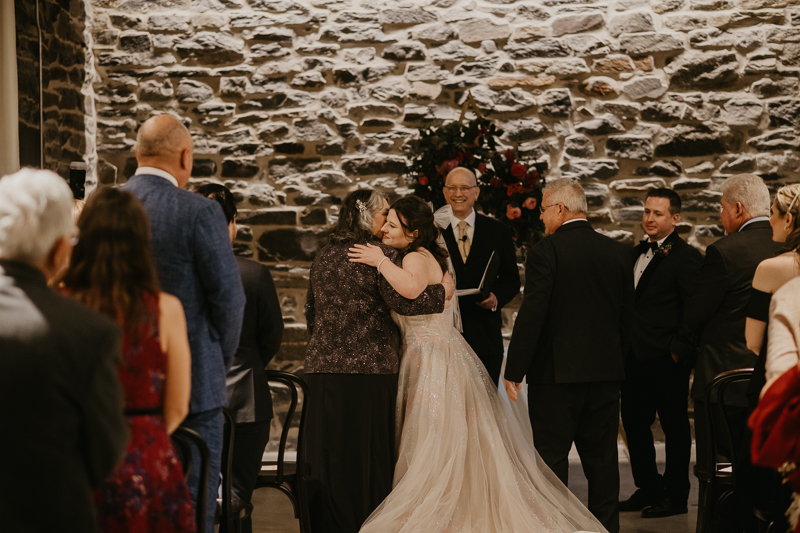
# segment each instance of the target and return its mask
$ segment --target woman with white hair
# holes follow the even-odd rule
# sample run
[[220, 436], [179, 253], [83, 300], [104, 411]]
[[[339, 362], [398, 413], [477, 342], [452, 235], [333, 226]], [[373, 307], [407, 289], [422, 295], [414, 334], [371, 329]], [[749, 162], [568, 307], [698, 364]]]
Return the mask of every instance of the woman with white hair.
[[[441, 284], [429, 285], [416, 300], [407, 300], [398, 294], [374, 267], [349, 261], [348, 248], [355, 244], [376, 243], [389, 255], [389, 261], [399, 261], [399, 253], [389, 246], [381, 245], [377, 238], [386, 219], [388, 204], [384, 196], [376, 191], [360, 190], [349, 194], [342, 203], [338, 222], [332, 231], [329, 244], [319, 251], [312, 265], [305, 311], [310, 338], [305, 359], [305, 374], [310, 389], [307, 410], [306, 458], [309, 465], [308, 498], [312, 532], [355, 533], [369, 515], [391, 491], [395, 458], [395, 405], [398, 386], [400, 334], [391, 317], [392, 309], [404, 315], [440, 313], [444, 309], [445, 287]], [[444, 275], [450, 297], [456, 290], [448, 275]]]

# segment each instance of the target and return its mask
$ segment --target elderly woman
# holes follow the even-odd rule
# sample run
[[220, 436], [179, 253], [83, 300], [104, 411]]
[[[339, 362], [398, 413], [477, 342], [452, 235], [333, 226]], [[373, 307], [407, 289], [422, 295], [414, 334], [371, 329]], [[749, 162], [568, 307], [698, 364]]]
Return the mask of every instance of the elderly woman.
[[[379, 274], [379, 268], [349, 261], [348, 249], [355, 244], [377, 243], [388, 212], [388, 202], [379, 192], [360, 190], [350, 194], [343, 202], [337, 225], [333, 228], [329, 244], [319, 251], [312, 266], [305, 312], [310, 336], [305, 363], [306, 378], [310, 389], [309, 395], [306, 449], [309, 472], [308, 490], [312, 532], [355, 533], [370, 514], [391, 491], [395, 457], [395, 412], [399, 363], [399, 332], [391, 317], [391, 310], [403, 315], [442, 313], [446, 298], [452, 297], [455, 287], [447, 274], [441, 284], [428, 286], [415, 301], [403, 299]], [[380, 244], [388, 260], [399, 264], [399, 254], [392, 247]]]

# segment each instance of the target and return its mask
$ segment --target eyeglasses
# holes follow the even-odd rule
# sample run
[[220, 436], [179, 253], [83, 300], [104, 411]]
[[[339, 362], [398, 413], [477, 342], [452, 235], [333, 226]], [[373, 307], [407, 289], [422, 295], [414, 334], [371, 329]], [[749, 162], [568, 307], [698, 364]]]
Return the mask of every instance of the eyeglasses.
[[476, 188], [478, 186], [445, 186], [445, 188], [451, 192], [456, 192], [465, 193], [469, 192], [472, 188]]
[[558, 203], [554, 204], [551, 204], [546, 206], [544, 205], [540, 205], [539, 208], [540, 212], [543, 214], [547, 209], [551, 207], [561, 205]]

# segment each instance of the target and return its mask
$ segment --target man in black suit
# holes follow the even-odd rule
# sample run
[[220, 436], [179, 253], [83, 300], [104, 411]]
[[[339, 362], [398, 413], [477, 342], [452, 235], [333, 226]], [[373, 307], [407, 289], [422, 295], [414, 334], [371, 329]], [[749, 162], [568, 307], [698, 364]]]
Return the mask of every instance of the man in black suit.
[[91, 491], [113, 472], [125, 452], [129, 436], [117, 366], [121, 356], [119, 328], [106, 317], [50, 290], [46, 282], [68, 261], [77, 230], [72, 218], [72, 193], [64, 180], [52, 172], [26, 169], [0, 179], [0, 416], [5, 431], [0, 441], [0, 508], [4, 531], [46, 532], [53, 531], [96, 532], [98, 527]]
[[610, 533], [619, 531], [619, 483], [617, 437], [619, 417], [619, 387], [624, 375], [624, 354], [627, 349], [634, 294], [633, 279], [628, 250], [621, 244], [594, 231], [586, 219], [587, 204], [584, 190], [575, 180], [561, 179], [549, 183], [544, 190], [541, 210], [547, 236], [527, 254], [524, 299], [516, 320], [509, 348], [505, 375], [507, 392], [514, 401], [522, 379], [527, 376], [530, 414], [535, 446], [542, 458], [565, 485], [568, 480], [568, 455], [574, 441], [589, 484], [588, 508]]
[[446, 201], [452, 208], [451, 225], [442, 231], [456, 275], [457, 290], [478, 288], [493, 251], [499, 266], [495, 279], [486, 279], [484, 286], [490, 291], [487, 298], [474, 295], [459, 297], [459, 307], [461, 315], [462, 335], [481, 360], [494, 383], [498, 385], [503, 359], [502, 318], [501, 309], [519, 293], [520, 279], [516, 259], [516, 252], [510, 232], [504, 224], [492, 218], [477, 214], [473, 208], [479, 194], [476, 177], [469, 169], [458, 167], [447, 174], [443, 191]]
[[[252, 495], [261, 469], [262, 457], [269, 439], [271, 421], [273, 417], [273, 404], [265, 369], [280, 348], [284, 326], [275, 285], [269, 270], [265, 265], [237, 256], [236, 258], [246, 297], [244, 319], [238, 348], [226, 378], [228, 405], [236, 424], [232, 462], [233, 492], [245, 505], [245, 516], [240, 522], [240, 533], [252, 533]], [[216, 201], [221, 207], [228, 223], [230, 241], [235, 241], [237, 230], [236, 220], [237, 208], [231, 191], [222, 185], [212, 183], [198, 187], [197, 193]]]
[[[659, 188], [648, 191], [643, 214], [642, 226], [648, 238], [632, 249], [630, 265], [634, 272], [635, 300], [635, 317], [630, 353], [626, 359], [625, 380], [621, 386], [621, 416], [627, 439], [633, 477], [638, 490], [627, 500], [620, 502], [620, 511], [641, 511], [645, 518], [670, 516], [687, 512], [687, 501], [690, 488], [689, 471], [692, 439], [688, 413], [689, 367], [678, 364], [674, 353], [686, 357], [691, 355], [692, 347], [679, 341], [676, 336], [684, 321], [684, 303], [692, 292], [702, 260], [702, 254], [682, 240], [674, 230], [680, 219], [681, 199], [672, 189]], [[666, 439], [666, 467], [663, 477], [658, 473], [653, 436], [650, 428], [657, 413]]]
[[[721, 220], [727, 235], [708, 247], [698, 278], [697, 289], [687, 302], [686, 313], [687, 325], [699, 340], [695, 374], [691, 393], [694, 405], [697, 466], [699, 470], [707, 470], [706, 453], [708, 424], [705, 411], [705, 389], [718, 374], [733, 369], [754, 367], [757, 357], [747, 346], [745, 336], [746, 308], [755, 271], [761, 261], [776, 254], [781, 244], [772, 241], [772, 231], [768, 219], [771, 204], [768, 189], [759, 176], [744, 174], [727, 179], [722, 187]], [[740, 418], [735, 424], [736, 443], [746, 423], [746, 399], [743, 391], [731, 391], [735, 405], [741, 406], [732, 413]], [[690, 336], [683, 338], [687, 343]]]

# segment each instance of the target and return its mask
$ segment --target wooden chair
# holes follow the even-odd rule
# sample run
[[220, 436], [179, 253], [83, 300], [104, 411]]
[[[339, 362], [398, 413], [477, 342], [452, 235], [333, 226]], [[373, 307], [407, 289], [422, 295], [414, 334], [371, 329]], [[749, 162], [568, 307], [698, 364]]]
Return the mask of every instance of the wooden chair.
[[[210, 453], [206, 443], [196, 431], [183, 427], [178, 427], [171, 435], [172, 440], [176, 448], [179, 452], [185, 477], [188, 479], [190, 473], [193, 466], [191, 453], [192, 447], [197, 448], [200, 458], [199, 476], [200, 480], [196, 502], [205, 502], [207, 497], [207, 491], [210, 463]], [[198, 505], [196, 508], [196, 529], [197, 533], [205, 533], [206, 528], [205, 519], [205, 505]]]
[[[706, 389], [705, 400], [706, 418], [708, 422], [707, 450], [696, 450], [698, 454], [704, 453], [707, 459], [706, 463], [709, 467], [707, 472], [702, 472], [695, 468], [695, 472], [701, 484], [697, 533], [712, 533], [717, 531], [723, 514], [718, 513], [720, 509], [733, 504], [733, 497], [736, 486], [736, 468], [739, 442], [734, 437], [727, 393], [734, 383], [748, 383], [754, 370], [750, 368], [733, 370], [722, 373], [715, 377]], [[721, 456], [724, 460], [720, 461]]]
[[[266, 373], [271, 384], [281, 384], [288, 388], [290, 395], [290, 404], [283, 425], [281, 433], [277, 461], [263, 461], [261, 471], [256, 484], [256, 488], [268, 487], [280, 490], [287, 495], [292, 503], [296, 517], [299, 521], [301, 533], [309, 533], [309, 518], [307, 501], [306, 482], [307, 469], [304, 459], [304, 449], [303, 444], [306, 421], [306, 412], [309, 399], [308, 388], [304, 380], [295, 375], [285, 372], [271, 370]], [[286, 460], [286, 448], [289, 430], [297, 410], [299, 395], [298, 391], [302, 391], [302, 405], [300, 413], [296, 460], [294, 462]]]

